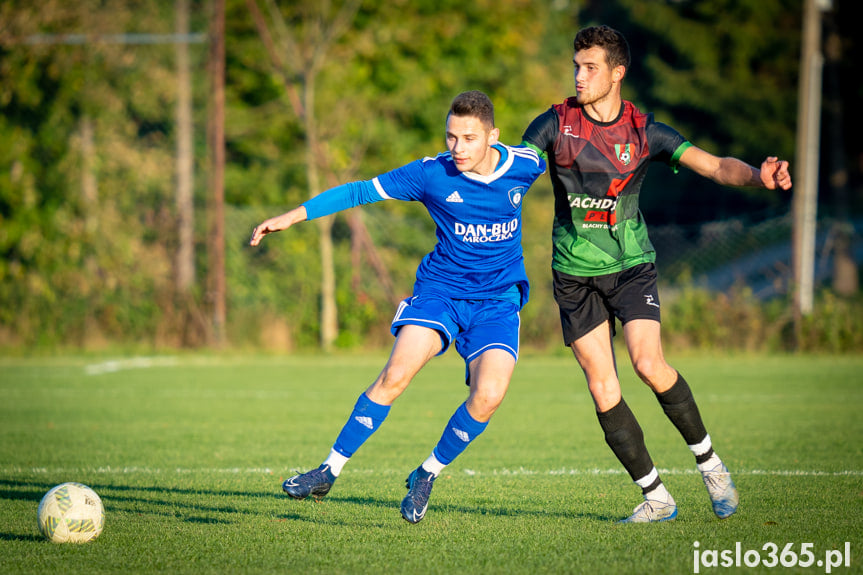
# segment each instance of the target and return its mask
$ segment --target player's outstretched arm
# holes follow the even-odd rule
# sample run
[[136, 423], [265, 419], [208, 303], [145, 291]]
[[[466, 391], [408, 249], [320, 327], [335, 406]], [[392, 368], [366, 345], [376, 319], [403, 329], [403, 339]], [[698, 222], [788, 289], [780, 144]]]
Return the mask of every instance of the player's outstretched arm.
[[680, 165], [689, 169], [722, 185], [741, 187], [762, 187], [770, 189], [780, 188], [786, 190], [792, 185], [788, 162], [779, 160], [775, 157], [768, 157], [762, 164], [760, 170], [736, 158], [730, 157], [718, 157], [695, 146], [691, 146], [683, 154], [680, 159]]
[[295, 224], [307, 220], [307, 214], [305, 206], [300, 206], [283, 214], [266, 220], [254, 228], [250, 243], [251, 246], [257, 246], [266, 234], [285, 230]]

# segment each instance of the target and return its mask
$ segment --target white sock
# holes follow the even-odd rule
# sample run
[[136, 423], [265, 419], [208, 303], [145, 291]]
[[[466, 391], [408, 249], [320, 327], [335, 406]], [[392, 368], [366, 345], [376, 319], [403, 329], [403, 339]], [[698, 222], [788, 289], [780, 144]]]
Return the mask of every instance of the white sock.
[[440, 462], [434, 455], [434, 453], [432, 453], [427, 460], [422, 463], [421, 467], [432, 474], [437, 477], [446, 466], [446, 465]]
[[325, 465], [329, 465], [331, 473], [336, 477], [338, 477], [349, 458], [342, 455], [333, 449], [328, 457], [323, 463]]
[[659, 501], [667, 503], [673, 503], [674, 501], [664, 484], [660, 484], [658, 487], [649, 492], [643, 495], [647, 501], [648, 500]]
[[[651, 491], [644, 493], [645, 499], [666, 502], [672, 502], [674, 501], [664, 484], [660, 481], [659, 485]], [[647, 475], [635, 481], [638, 486], [644, 489], [656, 482], [659, 477], [658, 472], [654, 466]]]
[[712, 447], [712, 441], [708, 433], [702, 441], [697, 444], [692, 445], [688, 445], [688, 447], [696, 458], [702, 455], [707, 453]]
[[709, 471], [714, 469], [722, 464], [722, 462], [718, 455], [714, 452], [708, 460], [703, 463], [697, 464], [697, 469], [701, 472]]

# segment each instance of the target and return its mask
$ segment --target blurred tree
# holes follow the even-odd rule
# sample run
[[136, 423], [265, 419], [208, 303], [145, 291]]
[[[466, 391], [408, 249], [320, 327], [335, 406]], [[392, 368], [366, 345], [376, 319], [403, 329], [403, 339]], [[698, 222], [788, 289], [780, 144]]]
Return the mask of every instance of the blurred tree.
[[853, 256], [854, 227], [850, 216], [851, 210], [848, 160], [843, 142], [845, 138], [845, 107], [842, 102], [840, 85], [846, 80], [840, 74], [844, 46], [834, 11], [824, 12], [823, 20], [825, 24], [824, 75], [824, 120], [822, 134], [822, 148], [825, 153], [824, 163], [827, 167], [824, 179], [830, 202], [829, 208], [835, 221], [830, 231], [833, 255], [832, 287], [840, 295], [848, 297], [856, 295], [859, 290], [859, 268]]
[[[335, 8], [328, 2], [292, 5], [286, 18], [274, 0], [266, 0], [269, 18], [269, 24], [259, 9], [256, 0], [247, 0], [247, 4], [270, 57], [271, 62], [282, 79], [294, 112], [301, 122], [306, 144], [306, 172], [309, 198], [323, 191], [320, 182], [320, 170], [326, 157], [321, 151], [316, 104], [317, 78], [328, 62], [332, 47], [350, 27], [361, 0], [348, 0]], [[325, 349], [331, 348], [338, 334], [338, 325], [332, 239], [332, 216], [316, 220], [319, 230], [322, 275], [321, 282], [321, 346]]]
[[47, 1], [39, 4], [8, 2], [0, 6], [4, 40], [0, 49], [0, 105], [2, 109], [2, 134], [18, 142], [0, 162], [14, 174], [0, 190], [3, 265], [0, 274], [0, 290], [13, 318], [3, 318], [3, 325], [12, 326], [17, 341], [30, 342], [92, 343], [120, 337], [138, 337], [151, 340], [176, 331], [170, 327], [173, 289], [169, 248], [175, 229], [166, 204], [171, 186], [173, 150], [169, 138], [174, 95], [172, 51], [168, 46], [129, 46], [117, 32], [157, 32], [170, 20], [171, 12], [160, 12], [160, 2], [138, 2], [132, 10], [125, 2], [82, 0], [74, 3]]
[[[773, 151], [789, 157], [793, 150], [800, 21], [799, 0], [751, 0], [478, 0], [467, 4], [453, 0], [328, 1], [304, 4], [285, 0], [255, 0], [279, 55], [300, 54], [277, 73], [246, 0], [226, 0], [226, 267], [229, 327], [258, 334], [262, 317], [278, 319], [293, 342], [311, 346], [322, 339], [320, 240], [313, 225], [254, 251], [244, 249], [251, 225], [336, 183], [373, 176], [420, 157], [443, 151], [443, 117], [452, 98], [461, 91], [481, 88], [493, 98], [503, 142], [516, 143], [531, 118], [572, 93], [572, 35], [584, 24], [607, 23], [624, 31], [632, 44], [634, 64], [626, 83], [627, 97], [714, 153], [738, 155], [754, 163]], [[0, 1], [0, 196], [0, 343], [143, 341], [167, 345], [192, 344], [203, 322], [197, 307], [188, 315], [179, 306], [181, 250], [187, 266], [189, 241], [175, 224], [190, 204], [174, 185], [184, 121], [177, 115], [179, 54], [176, 46], [111, 44], [113, 34], [174, 33], [178, 22], [175, 4], [150, 0]], [[434, 243], [433, 225], [419, 205], [386, 201], [332, 221], [334, 291], [340, 329], [335, 345], [352, 345], [377, 333], [386, 342], [394, 298], [409, 294], [418, 260]], [[788, 196], [714, 189], [692, 175], [658, 172], [649, 177], [644, 209], [650, 222], [695, 222], [727, 216], [762, 218], [765, 211], [786, 212]], [[547, 178], [539, 179], [524, 206], [526, 263], [535, 288], [522, 315], [524, 341], [544, 341], [558, 332], [548, 285], [550, 194]], [[854, 63], [860, 47], [847, 32], [854, 19], [836, 14], [845, 47], [838, 63], [845, 102], [856, 103], [862, 91]], [[392, 284], [351, 274], [351, 244], [373, 245], [380, 267], [389, 271]], [[189, 46], [193, 124], [203, 125], [206, 76], [201, 73], [206, 51]], [[849, 161], [848, 205], [859, 212], [860, 146], [848, 128], [841, 143]], [[317, 36], [327, 48], [313, 78], [311, 106], [303, 105], [302, 59], [310, 72]], [[208, 0], [189, 0], [190, 30], [207, 30]], [[356, 11], [337, 36], [323, 35], [342, 6]], [[199, 241], [193, 260], [195, 277], [211, 273]], [[195, 133], [192, 155], [203, 165], [205, 139]], [[309, 128], [297, 110], [313, 112], [314, 146], [308, 139]], [[843, 125], [852, 126], [859, 107], [845, 104]], [[197, 221], [195, 237], [204, 238], [207, 230]], [[69, 33], [63, 45], [47, 39]]]
[[[792, 159], [795, 147], [797, 88], [802, 10], [800, 0], [592, 0], [581, 10], [585, 24], [608, 24], [626, 34], [634, 59], [624, 84], [624, 96], [646, 111], [653, 112], [659, 121], [669, 123], [694, 143], [718, 155], [735, 156], [757, 165], [769, 154]], [[694, 223], [755, 213], [762, 219], [764, 212], [785, 213], [790, 202], [790, 194], [719, 187], [685, 170], [674, 176], [667, 170], [659, 170], [646, 181], [642, 205], [648, 219], [657, 223]]]
[[[320, 170], [315, 177], [329, 186], [358, 177], [370, 177], [422, 156], [442, 151], [444, 114], [456, 93], [473, 88], [485, 89], [498, 102], [498, 124], [509, 132], [508, 141], [516, 143], [530, 115], [523, 108], [535, 108], [536, 92], [557, 100], [560, 84], [546, 67], [526, 64], [542, 57], [543, 42], [548, 41], [548, 22], [565, 23], [565, 9], [549, 12], [537, 9], [539, 2], [480, 3], [467, 9], [455, 3], [393, 1], [358, 5], [352, 26], [327, 49], [328, 59], [321, 64], [314, 91], [318, 117], [316, 142], [304, 141], [307, 186], [310, 176], [310, 150]], [[283, 180], [296, 186], [296, 178], [290, 178], [297, 155], [290, 152], [296, 141], [285, 140], [284, 153], [249, 148], [249, 129], [267, 129], [250, 112], [255, 109], [297, 139], [305, 132], [285, 125], [272, 108], [274, 93], [261, 63], [274, 63], [279, 86], [284, 90], [282, 99], [300, 120], [306, 111], [302, 93], [304, 74], [297, 71], [304, 58], [297, 50], [313, 51], [313, 42], [299, 40], [315, 29], [305, 22], [319, 7], [278, 8], [272, 1], [262, 10], [260, 2], [245, 1], [262, 41], [257, 48], [245, 38], [228, 58], [242, 60], [242, 68], [229, 66], [229, 74], [242, 74], [242, 91], [234, 95], [252, 106], [236, 115], [228, 146], [234, 159], [263, 166], [276, 161], [283, 167]], [[390, 249], [404, 253], [404, 237], [376, 238], [384, 243], [382, 254], [370, 248], [359, 214], [348, 214], [353, 245], [363, 242], [372, 265], [385, 265]], [[270, 186], [231, 179], [231, 200], [244, 205], [264, 199]], [[397, 214], [414, 213], [415, 206], [386, 206]], [[391, 289], [382, 281], [390, 306], [394, 291], [403, 292], [403, 282]], [[235, 33], [247, 34], [240, 13], [233, 21]], [[525, 23], [512, 32], [499, 33], [516, 21]], [[536, 83], [529, 91], [524, 88], [525, 73]], [[415, 213], [431, 235], [426, 215]], [[291, 41], [279, 40], [288, 28], [291, 32]], [[358, 291], [353, 296], [364, 298], [368, 288]], [[234, 137], [242, 125], [243, 138]], [[352, 287], [359, 282], [354, 271]], [[411, 280], [412, 274], [398, 272]], [[241, 197], [236, 190], [248, 190]]]
[[[177, 239], [177, 245], [175, 257], [175, 287], [180, 308], [186, 310], [185, 314], [192, 314], [197, 307], [194, 298], [196, 275], [194, 233], [195, 229], [194, 192], [194, 138], [191, 71], [189, 45], [184, 41], [179, 41], [175, 44], [177, 77], [176, 134], [176, 188], [175, 199]], [[175, 29], [177, 36], [184, 37], [189, 34], [189, 0], [175, 0]], [[185, 330], [183, 337], [184, 343], [192, 343], [190, 331]], [[184, 325], [195, 325], [190, 321], [183, 321]]]

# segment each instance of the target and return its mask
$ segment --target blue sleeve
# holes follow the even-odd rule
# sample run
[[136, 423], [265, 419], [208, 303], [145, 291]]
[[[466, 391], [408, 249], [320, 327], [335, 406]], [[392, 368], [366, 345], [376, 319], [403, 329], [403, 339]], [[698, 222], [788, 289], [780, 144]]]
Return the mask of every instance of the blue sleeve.
[[379, 194], [385, 199], [396, 199], [404, 201], [422, 201], [425, 192], [426, 182], [424, 168], [425, 164], [434, 165], [436, 158], [427, 157], [421, 160], [417, 160], [379, 176], [372, 181]]
[[308, 221], [310, 220], [332, 214], [349, 208], [380, 201], [387, 199], [379, 193], [373, 182], [372, 180], [347, 183], [327, 190], [302, 204], [306, 209]]

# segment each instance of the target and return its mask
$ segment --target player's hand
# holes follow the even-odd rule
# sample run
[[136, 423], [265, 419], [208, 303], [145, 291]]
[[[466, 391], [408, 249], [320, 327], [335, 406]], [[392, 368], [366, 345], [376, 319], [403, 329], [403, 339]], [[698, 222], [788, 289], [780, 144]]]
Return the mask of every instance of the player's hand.
[[263, 222], [254, 228], [250, 242], [250, 246], [257, 246], [263, 238], [266, 235], [273, 232], [280, 231], [285, 228], [277, 225], [278, 218], [272, 218]]
[[306, 209], [301, 206], [279, 216], [274, 217], [266, 220], [254, 228], [250, 243], [251, 246], [257, 246], [261, 241], [265, 235], [287, 229], [294, 224], [307, 219]]
[[790, 189], [792, 185], [792, 181], [789, 169], [789, 162], [785, 161], [781, 161], [776, 157], [768, 157], [761, 165], [760, 177], [765, 187], [769, 189], [775, 189], [780, 188], [784, 190]]

